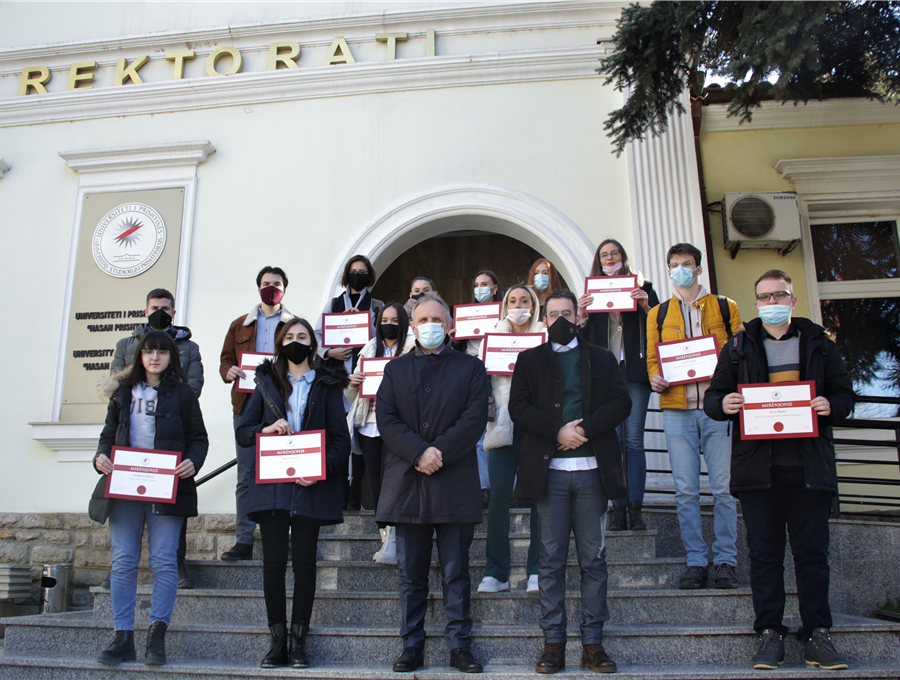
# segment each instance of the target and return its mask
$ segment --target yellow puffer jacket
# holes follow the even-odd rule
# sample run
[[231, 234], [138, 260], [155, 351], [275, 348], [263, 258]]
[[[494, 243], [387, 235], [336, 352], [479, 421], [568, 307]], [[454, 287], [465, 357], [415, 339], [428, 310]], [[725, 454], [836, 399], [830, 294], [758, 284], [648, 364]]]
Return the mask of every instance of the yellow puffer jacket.
[[[687, 338], [681, 307], [681, 302], [674, 294], [670, 299], [667, 312], [662, 327], [662, 338], [659, 337], [657, 318], [660, 306], [650, 309], [647, 320], [647, 367], [650, 380], [655, 375], [660, 375], [655, 344]], [[691, 306], [700, 308], [702, 331], [704, 335], [716, 334], [720, 351], [728, 340], [728, 335], [721, 312], [717, 296], [709, 294], [699, 298]], [[686, 385], [676, 385], [670, 387], [660, 395], [660, 407], [685, 410], [687, 406]], [[728, 299], [732, 332], [735, 336], [743, 326], [737, 305], [733, 300]]]

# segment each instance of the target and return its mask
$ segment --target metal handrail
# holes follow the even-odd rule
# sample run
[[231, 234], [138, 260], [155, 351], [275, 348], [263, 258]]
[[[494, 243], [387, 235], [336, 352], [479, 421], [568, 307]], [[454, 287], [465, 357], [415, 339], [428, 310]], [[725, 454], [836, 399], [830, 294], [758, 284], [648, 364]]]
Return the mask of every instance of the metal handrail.
[[206, 482], [216, 477], [237, 464], [237, 458], [235, 458], [206, 475], [195, 482], [195, 486], [199, 487]]

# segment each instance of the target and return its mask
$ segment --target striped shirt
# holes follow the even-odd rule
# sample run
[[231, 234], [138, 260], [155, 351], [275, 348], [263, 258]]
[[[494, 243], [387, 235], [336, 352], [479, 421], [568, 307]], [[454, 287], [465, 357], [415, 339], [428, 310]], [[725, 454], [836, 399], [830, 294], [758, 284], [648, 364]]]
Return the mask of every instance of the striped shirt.
[[[763, 326], [762, 333], [768, 367], [768, 374], [769, 382], [787, 382], [800, 380], [800, 334], [792, 323], [785, 334], [780, 338], [775, 338]], [[771, 461], [772, 466], [802, 465], [803, 463], [796, 440], [786, 439], [773, 439], [771, 445], [772, 456]]]

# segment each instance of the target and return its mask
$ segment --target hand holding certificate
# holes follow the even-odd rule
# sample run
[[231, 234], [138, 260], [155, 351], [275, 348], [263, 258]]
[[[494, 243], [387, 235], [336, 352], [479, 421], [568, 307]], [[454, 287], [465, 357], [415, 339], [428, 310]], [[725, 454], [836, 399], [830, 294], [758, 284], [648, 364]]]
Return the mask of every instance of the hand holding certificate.
[[454, 305], [454, 326], [456, 330], [455, 340], [480, 338], [494, 329], [500, 319], [501, 303], [493, 303]]
[[393, 357], [386, 358], [362, 358], [360, 361], [360, 371], [365, 378], [360, 385], [359, 394], [361, 398], [375, 398], [379, 387], [383, 379], [384, 371], [387, 364]]
[[175, 471], [181, 460], [181, 453], [176, 452], [122, 447], [113, 447], [111, 451], [112, 471], [107, 477], [106, 498], [148, 501], [163, 503], [175, 503], [178, 485], [178, 476]]
[[655, 344], [660, 375], [671, 385], [678, 385], [699, 382], [711, 379], [715, 371], [718, 360], [718, 343], [715, 334]]
[[286, 435], [268, 434], [257, 434], [256, 479], [257, 484], [268, 483], [295, 482], [302, 480], [309, 482], [325, 479], [325, 430], [298, 432]]
[[635, 311], [637, 307], [637, 300], [631, 297], [631, 293], [637, 288], [637, 275], [615, 276], [588, 277], [585, 281], [585, 294], [593, 296], [593, 302], [585, 309], [589, 313]]
[[526, 350], [546, 343], [546, 334], [542, 333], [504, 334], [489, 333], [485, 335], [482, 350], [482, 360], [488, 375], [512, 375], [519, 353]]
[[741, 439], [805, 438], [818, 436], [818, 426], [817, 415], [811, 404], [815, 396], [815, 385], [813, 381], [738, 385], [738, 391], [745, 399], [740, 413], [741, 429]]
[[237, 379], [239, 380], [235, 389], [237, 392], [252, 393], [255, 388], [254, 378], [256, 369], [265, 359], [270, 359], [275, 355], [267, 353], [258, 353], [242, 352], [239, 359], [239, 367], [245, 372], [246, 377]]
[[370, 310], [361, 312], [343, 313], [323, 313], [322, 328], [323, 339], [322, 346], [326, 348], [362, 347], [372, 338], [372, 318]]

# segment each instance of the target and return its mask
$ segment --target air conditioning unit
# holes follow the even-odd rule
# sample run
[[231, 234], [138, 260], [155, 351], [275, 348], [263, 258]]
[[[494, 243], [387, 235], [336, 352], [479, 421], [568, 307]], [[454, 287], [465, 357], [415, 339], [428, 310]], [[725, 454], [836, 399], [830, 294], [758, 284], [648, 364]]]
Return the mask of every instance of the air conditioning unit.
[[740, 248], [763, 249], [777, 249], [784, 256], [799, 244], [801, 235], [800, 222], [800, 212], [796, 194], [792, 192], [734, 192], [725, 194], [722, 205], [725, 248], [731, 251], [733, 259]]

